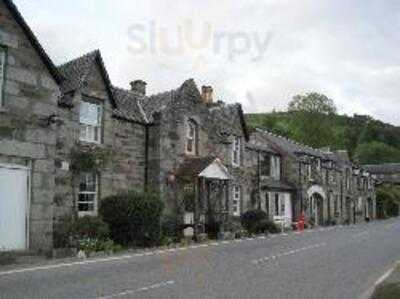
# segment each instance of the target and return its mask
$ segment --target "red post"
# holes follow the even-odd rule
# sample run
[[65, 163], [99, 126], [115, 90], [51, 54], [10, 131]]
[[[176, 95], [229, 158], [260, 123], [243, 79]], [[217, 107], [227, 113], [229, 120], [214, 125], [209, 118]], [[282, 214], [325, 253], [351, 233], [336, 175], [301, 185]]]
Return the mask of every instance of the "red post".
[[299, 218], [298, 225], [298, 231], [302, 231], [304, 230], [305, 222], [305, 217], [304, 212], [302, 212]]

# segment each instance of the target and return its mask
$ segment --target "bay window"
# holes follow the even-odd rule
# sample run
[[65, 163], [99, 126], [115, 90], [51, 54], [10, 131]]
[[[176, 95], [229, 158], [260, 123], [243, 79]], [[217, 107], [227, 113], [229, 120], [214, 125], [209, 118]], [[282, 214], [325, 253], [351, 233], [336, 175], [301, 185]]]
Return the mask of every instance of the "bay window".
[[80, 140], [82, 141], [94, 143], [101, 143], [102, 127], [102, 107], [100, 104], [96, 104], [82, 101], [80, 104]]
[[84, 173], [80, 175], [80, 179], [78, 199], [78, 212], [79, 216], [94, 215], [98, 214], [97, 213], [98, 189], [97, 175], [94, 173]]

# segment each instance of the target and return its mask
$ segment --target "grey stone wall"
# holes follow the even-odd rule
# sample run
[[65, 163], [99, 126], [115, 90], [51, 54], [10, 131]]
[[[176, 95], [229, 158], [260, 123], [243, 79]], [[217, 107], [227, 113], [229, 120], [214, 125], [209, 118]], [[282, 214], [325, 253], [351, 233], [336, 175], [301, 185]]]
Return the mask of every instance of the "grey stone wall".
[[[103, 198], [136, 188], [143, 189], [145, 180], [145, 126], [140, 124], [113, 117], [113, 106], [99, 68], [96, 64], [82, 89], [76, 91], [73, 100], [73, 107], [59, 107], [59, 114], [63, 123], [57, 128], [57, 158], [55, 208], [56, 219], [68, 214], [75, 213], [77, 209], [76, 204], [78, 191], [79, 175], [71, 170], [71, 153], [74, 149], [83, 150], [88, 147], [105, 150], [110, 153], [110, 158], [107, 164], [102, 169], [98, 169], [99, 187], [99, 202]], [[103, 115], [102, 140], [101, 144], [87, 143], [79, 140], [79, 103], [86, 98], [90, 98], [103, 105]], [[68, 168], [62, 168], [63, 163], [67, 162]]]
[[57, 102], [59, 95], [59, 88], [37, 53], [2, 1], [0, 1], [0, 45], [7, 47], [6, 79], [4, 89], [4, 107], [0, 107], [0, 163], [25, 165], [31, 167], [31, 197], [29, 219], [29, 249], [46, 251], [52, 247], [52, 226], [54, 187], [55, 186], [54, 175], [55, 170], [54, 165], [56, 141], [56, 126], [47, 122], [49, 117], [57, 112]]

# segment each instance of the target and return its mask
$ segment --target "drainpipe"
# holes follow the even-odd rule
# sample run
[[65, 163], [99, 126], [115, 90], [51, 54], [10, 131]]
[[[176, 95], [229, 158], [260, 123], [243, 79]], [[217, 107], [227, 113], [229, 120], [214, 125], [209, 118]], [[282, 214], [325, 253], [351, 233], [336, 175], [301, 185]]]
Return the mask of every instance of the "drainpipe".
[[145, 125], [145, 157], [144, 176], [144, 190], [145, 192], [148, 191], [148, 171], [149, 165], [148, 167], [149, 161], [149, 125]]

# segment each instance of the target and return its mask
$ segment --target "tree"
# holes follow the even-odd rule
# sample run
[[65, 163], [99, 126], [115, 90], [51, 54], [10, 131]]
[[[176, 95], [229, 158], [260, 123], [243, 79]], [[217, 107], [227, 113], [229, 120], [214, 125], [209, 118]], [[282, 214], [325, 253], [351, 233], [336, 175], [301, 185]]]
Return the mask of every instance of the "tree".
[[313, 92], [314, 93], [308, 93], [304, 95], [298, 95], [294, 96], [292, 101], [288, 104], [288, 110], [292, 118], [292, 127], [295, 128], [294, 134], [294, 138], [301, 142], [314, 147], [323, 147], [331, 144], [335, 135], [333, 129], [333, 119], [331, 116], [335, 115], [337, 110], [334, 104], [333, 100], [324, 95]]
[[400, 162], [400, 150], [385, 143], [376, 141], [371, 141], [373, 142], [359, 144], [356, 149], [355, 154], [355, 159], [361, 164], [372, 164], [391, 163]]
[[304, 95], [298, 95], [294, 96], [292, 101], [289, 103], [288, 110], [290, 112], [305, 112], [313, 114], [326, 114], [324, 115], [332, 114], [336, 114], [337, 110], [333, 100], [324, 95], [315, 92], [311, 92]]

